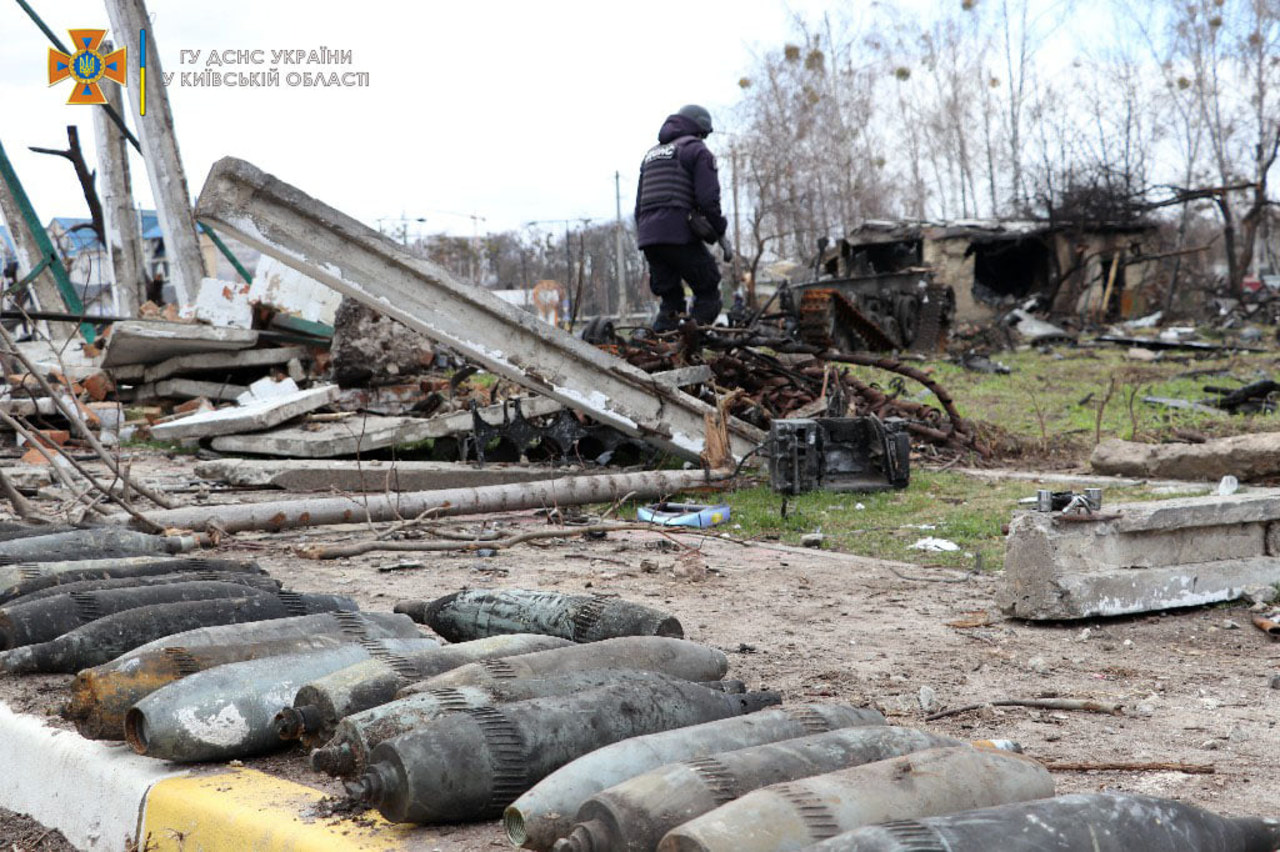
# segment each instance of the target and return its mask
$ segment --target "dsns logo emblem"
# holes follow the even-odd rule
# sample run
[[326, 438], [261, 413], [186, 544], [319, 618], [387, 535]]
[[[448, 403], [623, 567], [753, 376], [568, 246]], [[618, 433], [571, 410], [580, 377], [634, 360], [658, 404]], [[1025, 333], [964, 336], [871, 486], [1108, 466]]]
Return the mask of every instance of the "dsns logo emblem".
[[67, 104], [106, 104], [107, 100], [99, 83], [104, 79], [126, 85], [126, 46], [105, 55], [98, 52], [107, 30], [83, 29], [68, 30], [77, 51], [70, 55], [54, 48], [49, 48], [48, 63], [48, 79], [51, 86], [69, 78], [73, 80], [73, 88]]

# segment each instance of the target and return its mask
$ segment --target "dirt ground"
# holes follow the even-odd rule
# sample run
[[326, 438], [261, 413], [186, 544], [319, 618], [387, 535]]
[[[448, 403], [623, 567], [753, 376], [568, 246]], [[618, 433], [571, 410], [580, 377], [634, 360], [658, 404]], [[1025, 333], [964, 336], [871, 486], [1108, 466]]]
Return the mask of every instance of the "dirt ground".
[[[687, 638], [723, 649], [731, 660], [730, 677], [782, 692], [787, 702], [840, 701], [879, 707], [894, 724], [922, 727], [961, 738], [1008, 738], [1021, 742], [1027, 753], [1050, 763], [1161, 762], [1212, 768], [1212, 775], [1165, 771], [1056, 771], [1058, 792], [1125, 791], [1175, 798], [1230, 815], [1276, 815], [1280, 779], [1270, 769], [1278, 745], [1272, 679], [1280, 669], [1280, 648], [1252, 624], [1245, 604], [1103, 620], [1037, 625], [1003, 619], [993, 606], [999, 571], [969, 574], [758, 542], [749, 545], [710, 537], [668, 537], [655, 532], [616, 533], [602, 541], [569, 540], [499, 552], [496, 556], [384, 553], [337, 561], [309, 561], [293, 554], [297, 545], [367, 539], [364, 526], [275, 534], [241, 534], [224, 543], [219, 555], [255, 558], [294, 590], [348, 594], [368, 609], [388, 609], [401, 599], [432, 598], [468, 587], [535, 588], [614, 594], [669, 610], [682, 620]], [[926, 713], [973, 703], [1041, 697], [1090, 698], [1124, 705], [1120, 715], [989, 707], [926, 723]], [[498, 823], [417, 829], [422, 849], [475, 850], [507, 846]], [[68, 677], [0, 678], [0, 698], [27, 712], [50, 713], [61, 699]], [[245, 762], [338, 794], [337, 785], [308, 769], [300, 751]], [[173, 480], [184, 479], [187, 462], [162, 460]], [[421, 566], [381, 573], [378, 567], [417, 562]], [[257, 492], [244, 499], [285, 498], [280, 492]], [[9, 841], [7, 819], [0, 819], [0, 838]], [[948, 624], [961, 621], [990, 623], [968, 628]], [[210, 499], [231, 502], [235, 496], [221, 492]], [[527, 512], [520, 523], [542, 522]]]
[[0, 808], [0, 842], [4, 843], [5, 852], [75, 852], [76, 847], [67, 841], [61, 832], [49, 829], [27, 816]]

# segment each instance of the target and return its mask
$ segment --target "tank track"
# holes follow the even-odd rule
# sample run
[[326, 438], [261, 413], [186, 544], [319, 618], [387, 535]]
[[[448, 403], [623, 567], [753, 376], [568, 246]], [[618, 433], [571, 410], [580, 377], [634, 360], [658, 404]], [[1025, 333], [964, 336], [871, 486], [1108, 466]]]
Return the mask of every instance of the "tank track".
[[800, 335], [804, 342], [825, 348], [839, 348], [831, 333], [836, 321], [851, 334], [854, 341], [860, 343], [862, 348], [872, 351], [888, 351], [897, 348], [895, 342], [886, 335], [878, 325], [855, 306], [845, 295], [834, 289], [815, 288], [804, 291], [800, 305]]

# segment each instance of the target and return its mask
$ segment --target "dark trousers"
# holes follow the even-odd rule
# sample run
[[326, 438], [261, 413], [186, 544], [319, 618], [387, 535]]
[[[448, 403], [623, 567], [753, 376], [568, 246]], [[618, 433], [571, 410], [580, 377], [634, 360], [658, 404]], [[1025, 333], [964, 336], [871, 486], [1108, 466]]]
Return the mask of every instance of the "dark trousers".
[[683, 282], [688, 283], [694, 297], [692, 316], [700, 323], [709, 325], [715, 321], [721, 309], [719, 286], [721, 278], [720, 270], [707, 248], [700, 242], [684, 244], [662, 244], [646, 246], [643, 250], [650, 268], [650, 290], [661, 300], [663, 313], [683, 313], [685, 305]]

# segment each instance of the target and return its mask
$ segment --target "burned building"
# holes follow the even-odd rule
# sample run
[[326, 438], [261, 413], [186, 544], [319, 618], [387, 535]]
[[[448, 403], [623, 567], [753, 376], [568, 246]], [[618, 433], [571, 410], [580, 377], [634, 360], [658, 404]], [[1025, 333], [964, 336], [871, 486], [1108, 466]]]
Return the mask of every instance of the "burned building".
[[1036, 296], [1042, 309], [1061, 314], [1085, 314], [1113, 320], [1154, 309], [1160, 281], [1160, 265], [1151, 256], [1157, 254], [1158, 231], [1154, 224], [1061, 224], [1044, 221], [965, 220], [944, 223], [876, 220], [865, 222], [849, 234], [839, 247], [850, 269], [864, 274], [901, 272], [917, 266], [931, 269], [935, 283], [949, 285], [955, 292], [957, 320], [982, 322], [991, 319], [1002, 309]]

